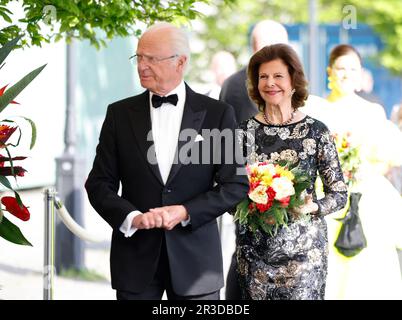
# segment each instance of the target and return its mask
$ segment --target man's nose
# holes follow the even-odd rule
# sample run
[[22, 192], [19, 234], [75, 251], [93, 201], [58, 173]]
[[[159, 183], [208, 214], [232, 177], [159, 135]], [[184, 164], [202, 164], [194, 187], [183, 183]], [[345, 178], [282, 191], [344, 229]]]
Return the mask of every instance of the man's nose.
[[145, 70], [149, 68], [149, 64], [144, 60], [140, 60], [142, 61], [137, 62], [137, 69], [140, 71]]

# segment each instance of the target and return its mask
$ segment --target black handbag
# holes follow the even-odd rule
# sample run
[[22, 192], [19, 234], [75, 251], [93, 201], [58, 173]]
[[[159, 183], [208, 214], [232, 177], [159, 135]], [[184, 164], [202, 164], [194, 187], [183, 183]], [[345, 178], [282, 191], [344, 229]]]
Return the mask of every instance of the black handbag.
[[347, 257], [352, 257], [356, 255], [363, 249], [367, 246], [366, 238], [364, 234], [362, 225], [359, 217], [358, 208], [358, 204], [361, 197], [361, 193], [356, 193], [352, 192], [349, 197], [350, 204], [347, 212], [344, 218], [338, 219], [337, 220], [342, 222], [342, 226], [339, 233], [334, 245], [340, 253]]

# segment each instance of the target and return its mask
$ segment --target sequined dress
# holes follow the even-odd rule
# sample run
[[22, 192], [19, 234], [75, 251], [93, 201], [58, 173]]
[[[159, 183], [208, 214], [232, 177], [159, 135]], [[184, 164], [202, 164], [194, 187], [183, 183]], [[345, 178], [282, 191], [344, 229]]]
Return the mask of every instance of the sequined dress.
[[[280, 228], [276, 236], [271, 236], [259, 229], [254, 233], [245, 226], [240, 224], [237, 233], [237, 244], [236, 251], [237, 255], [239, 280], [243, 299], [264, 300], [301, 300], [307, 299], [311, 300], [324, 299], [328, 250], [327, 229], [324, 216], [340, 209], [346, 204], [347, 192], [335, 147], [329, 131], [323, 123], [307, 116], [300, 121], [284, 126], [274, 126], [264, 124], [253, 118], [241, 123], [238, 137], [248, 162], [285, 160], [296, 163], [312, 177], [312, 182], [308, 191], [312, 192], [314, 201], [319, 205], [319, 214], [315, 218], [292, 221], [288, 224], [288, 228]], [[317, 200], [314, 190], [314, 182], [319, 172], [323, 182], [325, 194], [324, 198]]]

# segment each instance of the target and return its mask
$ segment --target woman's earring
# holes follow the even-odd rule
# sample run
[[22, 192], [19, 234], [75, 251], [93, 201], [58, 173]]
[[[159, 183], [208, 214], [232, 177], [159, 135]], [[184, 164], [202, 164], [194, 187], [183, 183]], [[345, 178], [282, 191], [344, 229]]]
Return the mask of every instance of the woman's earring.
[[293, 88], [291, 91], [291, 97], [295, 92], [296, 90]]

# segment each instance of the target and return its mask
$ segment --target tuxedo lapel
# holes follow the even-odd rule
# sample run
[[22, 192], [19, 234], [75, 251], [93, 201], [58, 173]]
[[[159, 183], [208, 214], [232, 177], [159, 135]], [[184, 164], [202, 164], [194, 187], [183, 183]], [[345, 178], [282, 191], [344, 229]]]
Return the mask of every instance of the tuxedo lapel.
[[151, 123], [150, 111], [149, 98], [149, 92], [148, 90], [141, 94], [138, 98], [136, 105], [131, 108], [130, 113], [132, 127], [136, 140], [145, 159], [148, 164], [150, 169], [155, 176], [162, 185], [164, 184], [159, 169], [156, 158], [155, 148], [152, 135], [151, 128], [152, 128]]
[[182, 120], [176, 152], [174, 160], [167, 180], [166, 185], [170, 183], [181, 168], [183, 159], [180, 159], [184, 156], [179, 152], [185, 144], [190, 143], [189, 148], [194, 142], [196, 135], [191, 135], [191, 137], [185, 133], [199, 133], [206, 113], [206, 109], [202, 108], [199, 104], [199, 100], [197, 98], [197, 94], [189, 88], [186, 83], [186, 99], [183, 114]]

